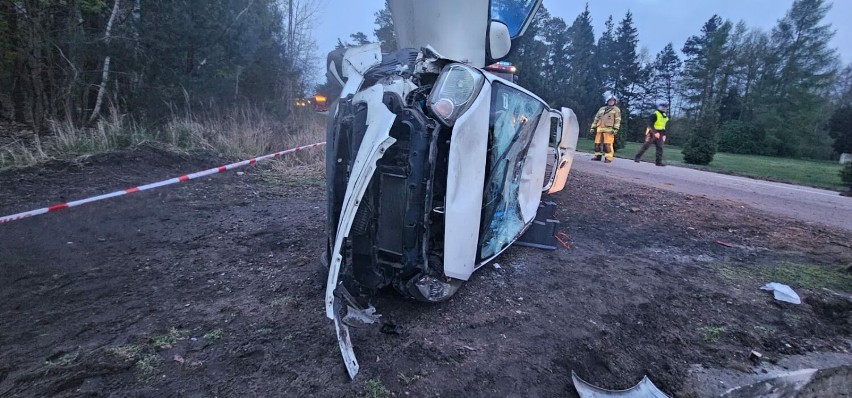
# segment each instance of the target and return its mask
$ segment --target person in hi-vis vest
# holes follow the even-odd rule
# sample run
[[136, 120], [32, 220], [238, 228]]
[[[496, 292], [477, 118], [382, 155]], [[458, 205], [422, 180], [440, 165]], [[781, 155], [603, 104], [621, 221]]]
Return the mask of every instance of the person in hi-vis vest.
[[666, 140], [666, 130], [669, 119], [668, 113], [668, 104], [665, 100], [657, 103], [657, 108], [651, 116], [646, 131], [646, 138], [642, 147], [635, 157], [634, 161], [638, 163], [643, 155], [651, 144], [655, 144], [656, 148], [655, 159], [656, 166], [666, 166], [663, 162], [663, 147]]
[[611, 163], [614, 155], [613, 145], [615, 136], [618, 132], [621, 122], [621, 110], [616, 106], [617, 100], [614, 96], [610, 96], [605, 106], [600, 108], [595, 115], [590, 129], [590, 133], [595, 135], [595, 155], [592, 160], [600, 161], [605, 156], [605, 163]]

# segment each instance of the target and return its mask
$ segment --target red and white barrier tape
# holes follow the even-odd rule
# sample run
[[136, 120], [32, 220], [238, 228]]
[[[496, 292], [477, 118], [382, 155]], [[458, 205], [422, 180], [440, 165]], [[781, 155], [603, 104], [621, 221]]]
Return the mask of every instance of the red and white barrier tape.
[[242, 161], [166, 180], [88, 198], [80, 200], [57, 204], [48, 207], [15, 214], [7, 216], [0, 217], [0, 224], [18, 220], [51, 212], [54, 212], [85, 204], [152, 189], [183, 182], [214, 174], [220, 173], [237, 168], [255, 164], [256, 162], [277, 158], [289, 153], [298, 152], [302, 150], [317, 147], [325, 144], [325, 142], [302, 146]]

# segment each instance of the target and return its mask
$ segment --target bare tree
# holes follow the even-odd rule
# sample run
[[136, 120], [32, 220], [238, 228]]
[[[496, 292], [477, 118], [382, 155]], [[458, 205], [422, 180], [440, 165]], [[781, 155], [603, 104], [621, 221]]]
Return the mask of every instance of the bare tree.
[[[91, 124], [98, 116], [103, 102], [103, 98], [109, 78], [109, 73], [111, 57], [110, 55], [106, 55], [103, 62], [103, 69], [101, 83], [98, 92], [96, 102], [91, 115], [88, 120]], [[108, 45], [111, 40], [111, 30], [120, 6], [120, 0], [115, 0], [114, 6], [113, 8], [105, 30], [104, 42]]]
[[287, 4], [281, 4], [282, 9], [288, 21], [288, 27], [287, 38], [284, 44], [286, 59], [290, 62], [289, 66], [294, 76], [298, 76], [301, 81], [288, 79], [288, 85], [285, 89], [286, 100], [290, 100], [296, 88], [292, 84], [297, 83], [302, 87], [307, 87], [309, 82], [313, 80], [319, 72], [314, 69], [317, 59], [315, 43], [312, 36], [312, 31], [320, 11], [320, 4], [315, 0], [287, 0]]

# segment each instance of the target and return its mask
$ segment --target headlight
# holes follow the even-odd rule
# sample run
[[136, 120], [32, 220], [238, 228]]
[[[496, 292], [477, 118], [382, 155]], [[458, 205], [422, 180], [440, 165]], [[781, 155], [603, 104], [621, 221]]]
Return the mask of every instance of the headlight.
[[452, 126], [459, 116], [465, 112], [470, 106], [484, 84], [484, 76], [476, 69], [460, 64], [450, 64], [445, 67], [430, 95], [429, 104], [432, 111], [446, 126]]

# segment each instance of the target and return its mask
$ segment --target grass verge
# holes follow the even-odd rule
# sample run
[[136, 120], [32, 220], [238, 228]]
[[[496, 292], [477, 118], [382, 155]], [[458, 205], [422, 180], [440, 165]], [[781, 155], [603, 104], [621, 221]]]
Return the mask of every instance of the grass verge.
[[822, 288], [850, 293], [852, 293], [852, 275], [842, 269], [835, 269], [819, 265], [785, 262], [774, 266], [741, 266], [725, 265], [716, 268], [718, 274], [721, 278], [733, 282], [740, 282], [744, 280], [756, 280], [760, 285], [771, 282], [777, 282], [789, 285], [794, 288], [800, 287], [813, 290], [817, 290]]
[[[682, 148], [673, 146], [665, 146], [664, 161], [670, 164], [723, 173], [822, 188], [840, 191], [848, 189], [847, 185], [842, 182], [840, 175], [841, 165], [835, 162], [750, 155], [723, 153], [718, 153], [714, 156], [714, 160], [707, 166], [699, 166], [686, 164], [683, 160]], [[617, 152], [616, 156], [620, 158], [633, 159], [640, 149], [642, 144], [633, 142], [627, 142], [625, 147]], [[577, 147], [579, 151], [588, 152], [594, 152], [594, 144], [592, 139], [580, 137]], [[643, 156], [644, 160], [653, 161], [655, 148], [651, 147]]]
[[[293, 113], [285, 120], [276, 119], [255, 108], [243, 107], [222, 111], [212, 110], [198, 114], [174, 115], [170, 121], [157, 130], [150, 129], [128, 117], [112, 112], [110, 116], [100, 120], [92, 127], [82, 128], [69, 123], [53, 122], [50, 126], [51, 133], [40, 137], [36, 135], [0, 146], [0, 170], [31, 166], [54, 159], [72, 160], [80, 157], [132, 148], [143, 143], [159, 143], [172, 150], [183, 152], [198, 150], [209, 150], [234, 158], [248, 158], [302, 145], [325, 141], [325, 117], [308, 110], [299, 110]], [[315, 174], [314, 170], [323, 166], [324, 150], [318, 149], [288, 155], [279, 162], [278, 169], [307, 169], [311, 174]]]

